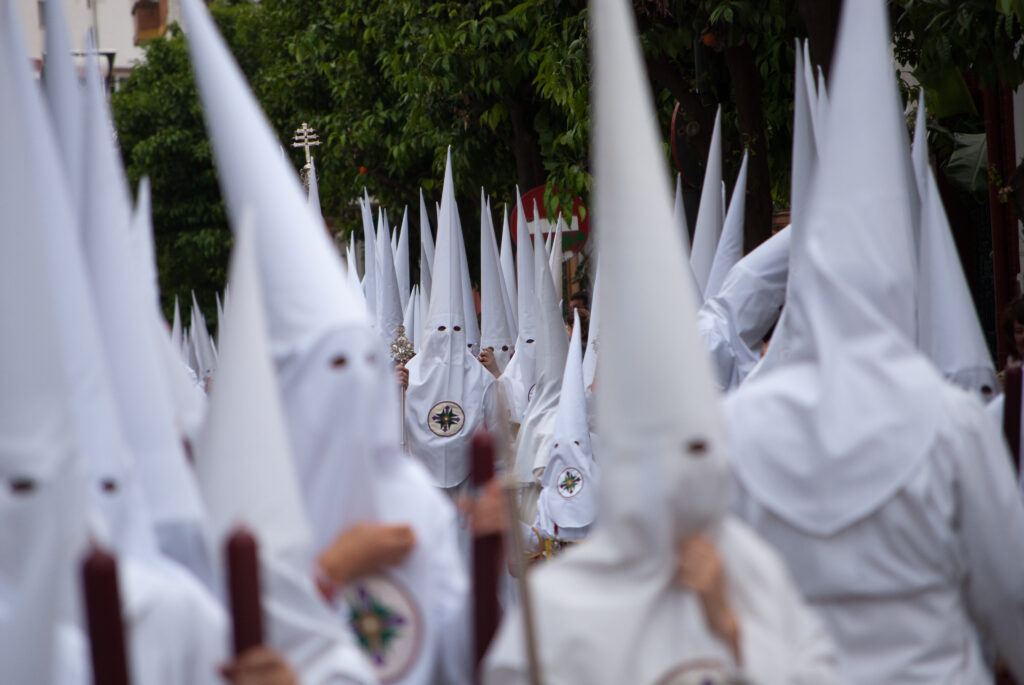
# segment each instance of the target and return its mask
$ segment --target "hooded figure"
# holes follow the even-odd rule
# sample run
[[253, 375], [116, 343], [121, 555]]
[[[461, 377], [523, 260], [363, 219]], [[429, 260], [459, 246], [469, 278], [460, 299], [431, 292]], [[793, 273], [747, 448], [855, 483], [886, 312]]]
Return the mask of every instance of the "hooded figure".
[[511, 241], [507, 209], [507, 205], [503, 207], [502, 236], [500, 250], [500, 262], [502, 275], [505, 286], [505, 293], [508, 299], [510, 317], [513, 323], [512, 331], [514, 336], [518, 336], [518, 299], [516, 283], [516, 269], [513, 254], [514, 247]]
[[480, 258], [481, 280], [481, 348], [492, 348], [499, 371], [503, 371], [511, 358], [515, 338], [507, 306], [507, 297], [498, 257], [498, 252], [493, 225], [490, 219], [490, 214], [481, 189], [481, 247]]
[[[144, 177], [139, 182], [138, 196], [133, 217], [131, 234], [133, 251], [139, 271], [139, 275], [143, 290], [153, 304], [152, 314], [153, 343], [160, 355], [171, 392], [176, 429], [191, 444], [195, 442], [205, 414], [205, 394], [195, 381], [190, 370], [181, 358], [179, 349], [167, 335], [159, 303], [160, 298], [150, 205], [150, 187], [148, 177]], [[176, 300], [175, 316], [180, 328], [179, 313]]]
[[159, 345], [154, 344], [152, 285], [145, 286], [139, 277], [137, 260], [132, 250], [130, 201], [121, 163], [111, 135], [112, 125], [98, 68], [86, 69], [85, 158], [90, 168], [83, 181], [83, 208], [80, 214], [87, 271], [101, 332], [102, 342], [122, 428], [136, 461], [143, 492], [151, 513], [161, 551], [188, 568], [207, 585], [212, 583], [212, 566], [206, 552], [204, 513], [183, 444], [183, 435], [176, 427], [171, 391]]
[[[0, 232], [0, 273], [4, 274], [0, 295], [0, 313], [7, 324], [0, 335], [0, 550], [0, 661], [5, 682], [55, 684], [66, 672], [81, 671], [84, 658], [82, 635], [70, 625], [78, 598], [79, 559], [85, 548], [86, 491], [83, 485], [82, 466], [73, 438], [75, 428], [68, 402], [70, 394], [62, 358], [60, 317], [50, 279], [48, 226], [73, 221], [64, 181], [55, 163], [57, 150], [37, 84], [30, 72], [14, 2], [0, 2], [0, 122], [0, 146], [5, 151], [0, 163], [0, 205], [3, 209], [3, 226]], [[56, 180], [62, 196], [52, 201], [48, 181]], [[73, 650], [60, 636], [69, 635], [78, 646]], [[32, 133], [45, 126], [47, 130], [41, 137]], [[40, 147], [50, 154], [41, 157]]]
[[377, 284], [376, 288], [377, 304], [375, 308], [376, 316], [376, 327], [384, 345], [388, 346], [397, 339], [397, 328], [403, 324], [404, 313], [395, 269], [394, 258], [388, 238], [386, 212], [381, 208], [379, 216], [376, 244], [376, 264]]
[[461, 260], [464, 253], [458, 235], [457, 211], [449, 150], [445, 174], [433, 271], [432, 291], [424, 336], [418, 354], [408, 363], [409, 385], [406, 397], [405, 425], [411, 452], [424, 462], [440, 487], [451, 488], [461, 484], [469, 474], [468, 441], [477, 429], [497, 416], [497, 388], [493, 387], [494, 378], [473, 356], [467, 345]]
[[364, 241], [364, 262], [363, 292], [371, 317], [374, 314], [377, 300], [376, 289], [378, 280], [376, 271], [377, 253], [375, 232], [373, 225], [371, 203], [367, 192], [364, 187], [364, 196], [360, 201], [360, 206], [363, 225]]
[[459, 248], [459, 260], [461, 276], [461, 290], [465, 312], [464, 325], [466, 345], [474, 357], [478, 355], [480, 350], [480, 331], [475, 300], [469, 271], [468, 260], [460, 218], [456, 209], [454, 213], [455, 225], [455, 234]]
[[[538, 484], [550, 454], [568, 345], [568, 339], [558, 300], [544, 251], [535, 247], [534, 254], [535, 291], [538, 296], [535, 308], [538, 320], [538, 334], [536, 346], [536, 371], [535, 382], [528, 395], [528, 405], [516, 442], [516, 476], [520, 484]], [[526, 521], [532, 521], [534, 516], [527, 505], [523, 511]]]
[[425, 303], [430, 301], [432, 285], [432, 268], [435, 250], [431, 229], [422, 190], [420, 188], [419, 195], [420, 239], [420, 266], [419, 277], [420, 293]]
[[736, 510], [784, 554], [803, 593], [822, 616], [840, 650], [843, 675], [852, 683], [985, 682], [989, 679], [974, 625], [983, 626], [1018, 678], [1024, 675], [1024, 607], [1005, 599], [1024, 597], [1024, 512], [1001, 438], [977, 399], [945, 383], [914, 346], [915, 287], [912, 202], [917, 200], [910, 176], [907, 136], [890, 53], [886, 4], [880, 0], [844, 4], [835, 56], [825, 142], [803, 226], [795, 219], [786, 307], [762, 365], [725, 403], [737, 480]]
[[719, 389], [730, 390], [738, 386], [761, 359], [761, 350], [765, 336], [777, 320], [784, 300], [789, 264], [789, 252], [792, 229], [787, 227], [763, 243], [732, 267], [717, 295], [705, 301], [698, 314], [698, 326], [715, 368]]
[[559, 212], [556, 223], [552, 240], [549, 261], [549, 267], [554, 285], [556, 297], [560, 304], [562, 300], [563, 294], [563, 234], [564, 220]]
[[918, 347], [949, 381], [975, 393], [985, 402], [993, 398], [999, 387], [996, 373], [963, 271], [935, 179], [928, 162], [924, 93], [922, 88], [912, 150], [914, 170], [921, 202], [921, 224], [918, 243]]
[[312, 564], [312, 538], [302, 503], [266, 336], [262, 300], [251, 226], [238, 229], [229, 273], [236, 297], [230, 314], [221, 325], [221, 364], [210, 394], [210, 413], [196, 448], [197, 475], [210, 518], [213, 557], [219, 561], [221, 579], [227, 578], [223, 552], [227, 536], [238, 526], [244, 526], [255, 535], [260, 550], [263, 609], [268, 619], [267, 644], [281, 653], [303, 683], [331, 683], [342, 677], [347, 682], [372, 683], [376, 679], [350, 633], [332, 614], [316, 590], [310, 571]]
[[698, 324], [719, 377], [719, 387], [725, 390], [735, 389], [762, 361], [761, 353], [765, 336], [779, 318], [779, 313], [784, 301], [787, 285], [791, 236], [804, 225], [810, 184], [818, 162], [814, 123], [811, 114], [814, 83], [809, 83], [810, 93], [804, 86], [803, 53], [797, 44], [794, 82], [795, 86], [791, 183], [791, 218], [797, 228], [787, 227], [754, 250], [731, 269], [719, 293], [706, 299], [700, 310]]
[[[685, 271], [683, 244], [672, 219], [671, 199], [652, 102], [630, 6], [623, 0], [603, 0], [590, 4], [594, 67], [595, 222], [599, 222], [603, 327], [599, 408], [602, 430], [602, 475], [598, 498], [600, 523], [587, 541], [531, 572], [532, 609], [540, 672], [548, 683], [719, 683], [746, 674], [753, 683], [833, 683], [828, 643], [787, 577], [782, 561], [741, 524], [726, 517], [731, 481], [723, 425], [711, 371], [694, 324], [696, 299]], [[675, 581], [677, 548], [698, 532], [712, 539], [721, 554], [729, 601], [740, 625], [742, 673], [725, 643], [708, 629], [699, 599]], [[521, 612], [509, 613], [485, 661], [486, 683], [526, 683]], [[679, 353], [666, 357], [650, 353], [650, 340], [665, 336]]]
[[216, 365], [215, 354], [212, 338], [209, 333], [205, 318], [198, 304], [194, 290], [192, 296], [191, 322], [192, 342], [195, 359], [198, 365], [197, 371], [200, 382], [204, 387], [213, 374]]
[[311, 221], [294, 173], [278, 153], [275, 136], [205, 8], [196, 0], [183, 0], [182, 5], [188, 28], [188, 41], [227, 208], [234, 227], [241, 225], [241, 212], [253, 209], [254, 235], [272, 355], [280, 387], [290, 445], [313, 538], [313, 551], [319, 556], [361, 521], [410, 525], [417, 542], [401, 563], [365, 577], [351, 579], [331, 599], [335, 615], [354, 629], [381, 682], [428, 683], [437, 675], [444, 682], [463, 683], [469, 673], [462, 660], [466, 646], [461, 627], [468, 585], [457, 547], [454, 510], [419, 463], [400, 452], [398, 396], [385, 350], [357, 293], [349, 290], [339, 257], [325, 232]]
[[706, 168], [690, 257], [690, 262], [699, 291], [698, 296], [700, 300], [704, 299], [723, 225], [723, 204], [721, 200], [722, 186], [722, 166], [721, 109], [719, 108], [715, 120]]
[[689, 227], [683, 197], [681, 179], [681, 174], [677, 172], [676, 179], [673, 212], [673, 221], [680, 231], [684, 243], [689, 251], [690, 243]]
[[579, 540], [585, 538], [597, 512], [596, 479], [598, 469], [594, 460], [588, 423], [582, 371], [581, 330], [578, 311], [574, 311], [574, 323], [562, 382], [550, 456], [541, 481], [542, 489], [538, 502], [538, 509], [535, 527], [544, 538], [563, 540]]
[[582, 370], [587, 408], [588, 424], [591, 432], [596, 433], [596, 402], [594, 401], [596, 392], [596, 374], [600, 340], [600, 312], [599, 297], [601, 286], [599, 263], [595, 263], [593, 279], [593, 289], [590, 306], [590, 318], [588, 326], [588, 339], [585, 352], [583, 353]]
[[536, 380], [537, 353], [536, 348], [537, 320], [534, 271], [534, 250], [521, 199], [517, 187], [516, 222], [517, 241], [516, 248], [518, 334], [515, 345], [515, 354], [498, 380], [509, 406], [509, 420], [515, 424], [522, 424], [529, 402], [529, 392]]
[[708, 300], [719, 293], [729, 271], [743, 256], [743, 233], [745, 214], [745, 205], [748, 153], [745, 151], [740, 169], [735, 184], [732, 198], [717, 247], [704, 292], [704, 301]]
[[[408, 227], [408, 207], [406, 206], [403, 214], [403, 218], [397, 239], [394, 257], [394, 265], [403, 312], [407, 310], [411, 296], [410, 273]], [[407, 335], [412, 332], [407, 328]]]

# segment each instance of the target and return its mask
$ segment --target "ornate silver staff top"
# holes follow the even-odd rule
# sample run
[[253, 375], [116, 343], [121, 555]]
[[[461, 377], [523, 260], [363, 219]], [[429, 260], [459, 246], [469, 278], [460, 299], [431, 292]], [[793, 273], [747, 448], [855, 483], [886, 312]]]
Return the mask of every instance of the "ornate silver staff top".
[[391, 355], [393, 360], [399, 364], [403, 365], [415, 355], [413, 343], [405, 336], [405, 328], [402, 324], [397, 327], [396, 339], [391, 343]]

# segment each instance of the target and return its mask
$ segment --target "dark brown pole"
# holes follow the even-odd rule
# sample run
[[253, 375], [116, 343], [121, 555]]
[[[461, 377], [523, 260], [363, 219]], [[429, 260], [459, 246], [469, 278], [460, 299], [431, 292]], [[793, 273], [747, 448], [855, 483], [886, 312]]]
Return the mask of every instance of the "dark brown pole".
[[[500, 619], [500, 608], [498, 600], [498, 582], [501, 560], [501, 533], [473, 537], [473, 586], [476, 664], [478, 669], [497, 630]], [[471, 440], [472, 481], [478, 490], [494, 478], [494, 440], [486, 430], [479, 430]]]
[[95, 685], [129, 685], [129, 680], [125, 640], [125, 633], [121, 608], [116, 559], [104, 550], [94, 547], [87, 555], [82, 566], [82, 572], [87, 624], [90, 640], [93, 678]]
[[258, 547], [255, 539], [245, 528], [237, 528], [228, 538], [226, 545], [227, 557], [229, 593], [233, 625], [234, 649], [236, 657], [248, 649], [262, 644], [263, 636], [258, 557]]
[[[1016, 217], [1011, 203], [1002, 191], [1002, 186], [1008, 185], [1016, 166], [1013, 162], [1015, 154], [1012, 112], [1012, 102], [1006, 103], [1010, 89], [990, 86], [983, 89], [984, 116], [989, 169], [996, 171], [996, 178], [989, 178], [989, 202], [993, 260], [994, 290], [996, 317], [1000, 317], [1009, 303], [1018, 293], [1016, 278], [1019, 268], [1019, 262]], [[1013, 350], [1013, 342], [1004, 327], [997, 325], [997, 363], [1000, 368], [1004, 365], [1008, 354]]]
[[1003, 432], [1008, 445], [1015, 471], [1019, 474], [1020, 468], [1021, 421], [1022, 387], [1022, 372], [1020, 367], [1006, 368], [1004, 382], [1005, 395], [1003, 413]]

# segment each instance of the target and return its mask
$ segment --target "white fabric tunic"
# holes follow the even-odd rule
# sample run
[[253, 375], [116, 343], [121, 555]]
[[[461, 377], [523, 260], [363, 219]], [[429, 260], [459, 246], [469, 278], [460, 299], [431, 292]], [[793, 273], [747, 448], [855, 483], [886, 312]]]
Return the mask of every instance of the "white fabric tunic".
[[983, 660], [975, 625], [985, 634], [1019, 677], [1024, 670], [1024, 510], [1001, 438], [977, 400], [952, 386], [942, 392], [940, 431], [925, 461], [902, 489], [873, 513], [830, 536], [817, 536], [790, 525], [757, 502], [737, 479], [736, 511], [782, 553], [804, 595], [819, 612], [839, 647], [842, 671], [852, 684], [987, 683], [992, 679]]
[[[565, 597], [567, 574], [574, 570], [551, 562], [531, 575], [540, 669], [546, 685], [588, 683], [655, 685], [670, 673], [694, 663], [713, 663], [754, 683], [770, 685], [825, 685], [844, 682], [835, 675], [836, 652], [819, 619], [804, 603], [780, 557], [736, 518], [726, 518], [711, 536], [723, 560], [730, 603], [740, 625], [741, 668], [737, 668], [723, 643], [708, 637], [702, 621], [696, 596], [679, 586], [672, 587], [671, 573], [663, 574], [667, 586], [651, 609], [647, 623], [652, 632], [624, 635], [619, 625], [588, 622], [586, 608]], [[517, 608], [504, 622], [487, 657], [484, 681], [487, 685], [509, 685], [529, 682], [521, 610]], [[563, 553], [566, 561], [579, 557], [591, 543]], [[653, 627], [672, 625], [677, 629], [666, 634]], [[624, 605], [623, 615], [635, 613]]]

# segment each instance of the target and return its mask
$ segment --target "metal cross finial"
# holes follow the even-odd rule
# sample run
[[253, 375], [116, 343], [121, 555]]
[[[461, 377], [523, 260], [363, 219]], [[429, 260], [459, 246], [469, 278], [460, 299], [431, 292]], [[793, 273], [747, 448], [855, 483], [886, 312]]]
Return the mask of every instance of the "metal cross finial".
[[310, 148], [320, 145], [320, 140], [314, 128], [308, 126], [307, 122], [302, 122], [301, 127], [294, 132], [292, 144], [292, 148], [304, 148], [306, 165], [309, 166], [311, 157]]
[[391, 354], [394, 361], [403, 365], [414, 356], [414, 350], [413, 343], [406, 337], [405, 326], [398, 325], [396, 338], [391, 345]]

